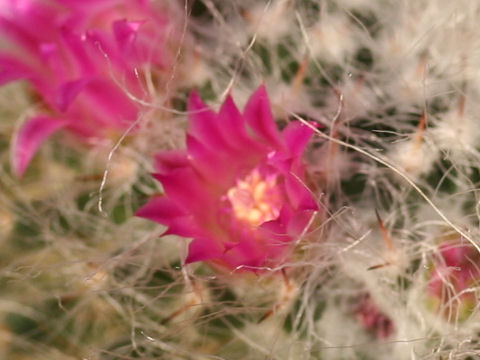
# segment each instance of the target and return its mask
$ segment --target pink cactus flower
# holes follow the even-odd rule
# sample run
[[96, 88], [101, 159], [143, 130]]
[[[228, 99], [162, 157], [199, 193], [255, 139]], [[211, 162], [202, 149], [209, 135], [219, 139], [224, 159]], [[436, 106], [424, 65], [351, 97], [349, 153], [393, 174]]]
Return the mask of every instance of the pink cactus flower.
[[165, 195], [153, 199], [138, 211], [136, 215], [168, 226], [167, 233], [193, 238], [190, 244], [186, 263], [207, 261], [210, 265], [232, 271], [249, 271], [258, 272], [280, 265], [288, 259], [294, 242], [306, 231], [318, 207], [314, 196], [305, 185], [305, 164], [301, 157], [313, 133], [309, 127], [299, 122], [291, 122], [281, 133], [277, 128], [271, 112], [266, 88], [262, 85], [251, 97], [243, 113], [239, 112], [231, 97], [227, 98], [218, 114], [207, 107], [194, 91], [189, 98], [189, 128], [186, 141], [186, 150], [160, 152], [155, 156], [157, 172], [154, 176], [162, 183]]
[[394, 333], [395, 329], [394, 325], [391, 319], [381, 311], [368, 294], [362, 296], [355, 311], [355, 316], [361, 325], [377, 339], [386, 339]]
[[147, 0], [0, 0], [0, 85], [19, 79], [27, 80], [41, 101], [41, 110], [21, 127], [13, 147], [13, 165], [16, 173], [21, 176], [38, 149], [48, 136], [62, 129], [68, 130], [87, 142], [91, 142], [124, 132], [137, 118], [142, 107], [130, 95], [148, 101], [149, 95], [144, 86], [143, 70], [152, 70], [157, 82], [174, 63], [173, 43], [178, 39], [179, 32], [176, 18], [182, 19], [170, 5], [167, 9]]
[[428, 287], [431, 301], [436, 309], [440, 311], [446, 316], [453, 319], [465, 320], [473, 310], [477, 302], [477, 294], [472, 289], [477, 286], [480, 280], [480, 253], [469, 243], [456, 240], [452, 241], [446, 241], [439, 246], [439, 257], [433, 262], [433, 269], [430, 275]]

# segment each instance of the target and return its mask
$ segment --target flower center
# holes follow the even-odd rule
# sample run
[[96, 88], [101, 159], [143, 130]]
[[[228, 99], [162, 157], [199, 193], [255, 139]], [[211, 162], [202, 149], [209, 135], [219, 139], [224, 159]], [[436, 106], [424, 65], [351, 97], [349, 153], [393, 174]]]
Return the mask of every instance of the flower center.
[[276, 176], [271, 176], [263, 177], [256, 168], [251, 173], [241, 180], [237, 180], [236, 185], [228, 190], [227, 197], [231, 204], [235, 217], [240, 220], [252, 226], [258, 226], [264, 222], [276, 219], [279, 216], [282, 203], [282, 196], [277, 184]]

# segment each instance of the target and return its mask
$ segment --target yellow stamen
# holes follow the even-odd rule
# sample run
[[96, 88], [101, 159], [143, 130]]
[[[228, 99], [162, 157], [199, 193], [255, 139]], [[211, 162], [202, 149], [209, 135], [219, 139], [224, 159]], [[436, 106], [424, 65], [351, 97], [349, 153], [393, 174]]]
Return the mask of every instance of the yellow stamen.
[[259, 171], [256, 169], [242, 180], [238, 180], [236, 186], [228, 190], [227, 197], [233, 209], [236, 218], [252, 226], [258, 226], [264, 222], [276, 219], [279, 215], [281, 198], [275, 179], [266, 179], [262, 177]]

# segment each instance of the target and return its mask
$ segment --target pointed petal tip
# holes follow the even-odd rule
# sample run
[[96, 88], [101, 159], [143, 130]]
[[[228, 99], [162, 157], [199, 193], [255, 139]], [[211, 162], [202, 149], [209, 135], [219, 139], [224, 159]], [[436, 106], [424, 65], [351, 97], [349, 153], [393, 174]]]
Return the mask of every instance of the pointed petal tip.
[[184, 264], [189, 264], [194, 262], [203, 261], [209, 260], [221, 257], [223, 255], [224, 251], [223, 247], [218, 244], [219, 243], [211, 239], [203, 238], [196, 238], [190, 242], [188, 254]]
[[268, 94], [267, 88], [265, 83], [263, 82], [257, 89], [255, 92], [255, 93], [258, 92], [266, 94]]
[[66, 82], [59, 87], [57, 91], [56, 104], [59, 109], [63, 112], [67, 111], [69, 107], [74, 101], [76, 98], [85, 88], [92, 80], [88, 77], [84, 77], [79, 79], [71, 81]]
[[266, 101], [267, 102], [269, 107], [270, 107], [270, 101], [267, 88], [265, 84], [263, 82], [252, 94], [250, 99], [255, 99], [261, 103], [265, 102]]
[[314, 134], [314, 130], [310, 127], [298, 121], [291, 121], [287, 126], [282, 133], [284, 140], [291, 154], [297, 157], [301, 157], [308, 143]]
[[194, 111], [205, 108], [206, 106], [200, 96], [197, 90], [193, 89], [190, 93], [188, 101], [188, 110], [190, 111]]
[[68, 121], [47, 117], [49, 116], [38, 116], [33, 118], [32, 118], [22, 125], [13, 144], [12, 155], [12, 166], [16, 175], [20, 178], [23, 176], [30, 162], [39, 149], [43, 142], [50, 136], [68, 124]]
[[168, 225], [170, 220], [173, 218], [185, 215], [183, 211], [171, 201], [168, 197], [160, 195], [154, 197], [136, 211], [135, 216], [147, 219], [161, 224]]
[[235, 116], [240, 117], [242, 116], [231, 94], [228, 94], [221, 106], [219, 113], [223, 116]]
[[222, 107], [225, 106], [236, 106], [236, 105], [233, 98], [231, 94], [229, 93], [226, 97], [222, 105]]
[[275, 148], [282, 148], [282, 143], [280, 133], [278, 129], [273, 115], [269, 98], [266, 87], [262, 84], [252, 95], [248, 101], [244, 111], [244, 116], [251, 129], [254, 131], [257, 136]]

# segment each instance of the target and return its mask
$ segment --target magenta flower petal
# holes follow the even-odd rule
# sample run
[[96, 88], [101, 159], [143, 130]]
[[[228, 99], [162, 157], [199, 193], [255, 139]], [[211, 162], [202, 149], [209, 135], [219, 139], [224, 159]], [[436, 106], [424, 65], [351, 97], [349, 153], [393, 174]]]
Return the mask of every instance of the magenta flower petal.
[[31, 160], [45, 139], [67, 125], [68, 121], [52, 118], [45, 116], [38, 116], [26, 122], [21, 128], [14, 143], [13, 150], [13, 168], [18, 176], [22, 176]]
[[151, 200], [137, 211], [136, 215], [143, 218], [168, 226], [172, 218], [180, 217], [186, 214], [168, 198], [163, 196], [158, 196]]
[[[141, 113], [143, 106], [127, 93], [149, 102], [151, 96], [145, 90], [145, 80], [141, 73], [147, 67], [160, 82], [174, 64], [175, 52], [172, 46], [180, 36], [183, 17], [170, 16], [181, 14], [175, 2], [156, 2], [141, 0], [50, 0], [46, 1], [32, 0], [3, 0], [0, 7], [0, 85], [19, 79], [26, 79], [33, 89], [41, 104], [50, 118], [64, 118], [70, 120], [64, 130], [73, 133], [79, 140], [89, 144], [99, 139], [116, 137], [127, 129], [133, 133], [137, 128], [129, 129]], [[22, 139], [22, 148], [36, 149], [39, 140], [45, 133], [41, 133], [35, 137]], [[22, 166], [29, 163], [23, 159]]]
[[386, 339], [392, 335], [395, 331], [395, 327], [393, 322], [387, 315], [383, 313], [373, 301], [369, 294], [360, 296], [358, 307], [355, 310], [355, 316], [358, 321], [363, 327], [366, 330], [377, 339]]
[[164, 235], [176, 235], [184, 237], [193, 238], [201, 232], [194, 219], [193, 216], [182, 216], [176, 217], [171, 219], [168, 224], [168, 229], [164, 233]]
[[256, 272], [261, 272], [261, 267], [265, 265], [265, 261], [267, 256], [274, 253], [275, 248], [271, 248], [269, 253], [267, 254], [260, 244], [247, 238], [236, 246], [233, 247], [223, 254], [219, 259], [223, 262], [229, 265], [230, 269], [238, 271], [245, 270]]
[[124, 49], [131, 47], [134, 42], [142, 22], [138, 21], [127, 21], [126, 19], [122, 19], [117, 21], [113, 23], [113, 29], [116, 40], [119, 46]]
[[300, 234], [306, 229], [315, 214], [315, 210], [304, 210], [295, 213], [291, 217], [288, 222], [287, 229], [286, 233], [292, 235], [292, 236]]
[[[62, 0], [62, 3], [67, 4], [70, 6], [78, 8], [85, 8], [89, 10], [93, 10], [98, 11], [98, 9], [101, 9], [105, 7], [105, 6], [109, 6], [117, 4], [122, 2], [122, 0], [80, 0], [82, 1], [76, 0]], [[138, 2], [141, 0], [130, 0], [133, 2]]]
[[242, 115], [234, 102], [232, 97], [228, 95], [225, 101], [222, 105], [220, 109], [218, 117], [219, 117], [220, 129], [227, 140], [235, 145], [240, 146], [244, 145], [244, 142], [251, 141], [246, 131], [245, 122]]
[[169, 233], [192, 237], [187, 262], [207, 261], [214, 266], [232, 271], [246, 271], [261, 272], [268, 268], [273, 268], [287, 260], [292, 250], [293, 243], [306, 233], [313, 216], [318, 209], [314, 196], [305, 186], [305, 165], [301, 156], [312, 133], [301, 126], [292, 125], [284, 132], [279, 132], [272, 117], [265, 88], [261, 87], [250, 99], [243, 115], [238, 110], [229, 96], [217, 114], [206, 106], [195, 92], [190, 96], [189, 113], [190, 127], [187, 135], [186, 150], [162, 152], [156, 155], [156, 167], [159, 173], [154, 175], [163, 185], [166, 197], [186, 215], [182, 216], [165, 206], [165, 200], [158, 204], [153, 200], [139, 211], [138, 215], [169, 225]]
[[23, 63], [15, 59], [13, 59], [7, 56], [0, 56], [0, 68], [3, 70], [0, 70], [0, 86], [19, 79], [27, 78], [30, 73], [26, 67]]
[[262, 144], [253, 140], [247, 133], [246, 124], [244, 117], [239, 111], [230, 95], [226, 99], [221, 108], [218, 116], [218, 120], [223, 136], [232, 148], [245, 154], [244, 148], [249, 148], [248, 155], [252, 156], [254, 164], [256, 162], [268, 152], [268, 148]]
[[275, 220], [266, 221], [260, 225], [259, 230], [263, 232], [268, 236], [266, 237], [274, 237], [278, 239], [279, 237], [283, 238], [287, 237], [289, 238], [291, 237], [286, 234], [286, 227], [284, 223], [279, 219], [275, 219]]
[[212, 150], [204, 145], [195, 138], [187, 134], [187, 142], [186, 140], [190, 158], [190, 164], [205, 181], [210, 182], [214, 181], [217, 185], [218, 191], [226, 191], [234, 180], [239, 172], [249, 167], [252, 159], [246, 156], [237, 162], [232, 162], [231, 157], [227, 156], [224, 152]]
[[202, 261], [211, 260], [215, 258], [221, 257], [225, 250], [223, 246], [217, 241], [213, 240], [209, 238], [196, 238], [190, 243], [189, 248], [188, 255], [185, 262], [187, 264], [194, 262]]
[[1, 70], [0, 73], [0, 86], [4, 85], [10, 82], [24, 78], [26, 75], [20, 71], [10, 70]]
[[[103, 126], [108, 129], [125, 129], [127, 124], [130, 124], [137, 119], [138, 113], [138, 107], [130, 101], [128, 97], [120, 87], [112, 83], [101, 78], [96, 78], [95, 80], [91, 80], [86, 86], [83, 92], [78, 96], [82, 96], [81, 103], [88, 104], [97, 112], [94, 119], [98, 124]], [[71, 112], [80, 112], [85, 110], [80, 106], [76, 106]]]
[[85, 42], [81, 36], [76, 34], [70, 29], [65, 27], [60, 30], [61, 38], [62, 42], [61, 43], [65, 49], [71, 57], [72, 61], [72, 66], [81, 74], [91, 74], [95, 73], [95, 65], [90, 57], [86, 47], [85, 46]]
[[286, 192], [294, 209], [316, 210], [318, 207], [315, 200], [312, 195], [311, 191], [301, 182], [299, 178], [291, 174], [285, 174], [285, 182]]
[[192, 216], [188, 215], [167, 197], [161, 196], [157, 196], [150, 201], [136, 212], [136, 216], [138, 216], [153, 221], [168, 227], [164, 234], [165, 235], [173, 234], [188, 237], [194, 236], [199, 231]]
[[451, 240], [443, 242], [439, 247], [439, 257], [434, 261], [429, 279], [428, 290], [431, 302], [437, 306], [439, 310], [448, 318], [452, 318], [466, 319], [478, 305], [478, 299], [474, 293], [466, 291], [480, 281], [480, 268], [478, 265], [480, 260], [480, 256], [475, 248], [469, 243], [458, 240]]
[[[0, 16], [0, 32], [8, 34], [11, 41], [15, 43], [20, 46], [24, 47], [27, 51], [30, 50], [35, 50], [36, 45], [34, 41], [31, 40], [25, 30], [21, 28], [21, 24], [15, 22], [7, 18]], [[35, 26], [39, 24], [31, 24]], [[14, 13], [12, 17], [16, 15]]]
[[276, 126], [271, 110], [267, 92], [265, 86], [262, 84], [252, 96], [248, 102], [245, 109], [244, 115], [248, 124], [261, 139], [276, 147], [282, 147], [282, 142], [280, 138], [280, 134]]
[[190, 126], [188, 132], [194, 137], [212, 149], [217, 149], [221, 148], [228, 151], [228, 145], [224, 138], [220, 129], [221, 125], [216, 114], [206, 106], [194, 90], [189, 97], [188, 109], [191, 113], [190, 118]]
[[170, 151], [163, 151], [165, 152], [155, 154], [155, 166], [157, 170], [161, 173], [167, 173], [175, 169], [180, 168], [189, 167], [189, 162], [187, 156], [187, 152], [184, 150], [172, 150]]
[[297, 122], [290, 122], [287, 126], [283, 131], [283, 135], [287, 146], [290, 150], [293, 155], [297, 156], [301, 155], [304, 151], [313, 134], [313, 130], [304, 124], [300, 122], [296, 121]]
[[277, 219], [263, 223], [260, 227], [261, 231], [270, 233], [266, 237], [267, 239], [271, 239], [277, 244], [289, 242], [301, 235], [307, 228], [308, 224], [313, 216], [315, 215], [315, 211], [311, 210], [300, 210], [302, 211], [293, 210], [290, 204], [286, 203], [280, 211], [280, 213]]
[[87, 78], [83, 78], [78, 80], [70, 81], [64, 84], [58, 89], [57, 104], [58, 108], [63, 112], [67, 110], [70, 105], [74, 100], [77, 96], [85, 87], [92, 79]]
[[175, 169], [168, 174], [160, 174], [155, 177], [161, 182], [168, 197], [183, 210], [188, 213], [193, 213], [204, 221], [213, 216], [211, 212], [213, 211], [211, 199], [212, 195], [206, 184], [195, 172], [192, 168]]
[[467, 265], [471, 260], [469, 259], [476, 257], [476, 250], [468, 243], [447, 242], [442, 244], [440, 248], [441, 254], [445, 262], [445, 266], [452, 266], [456, 267], [460, 265]]

